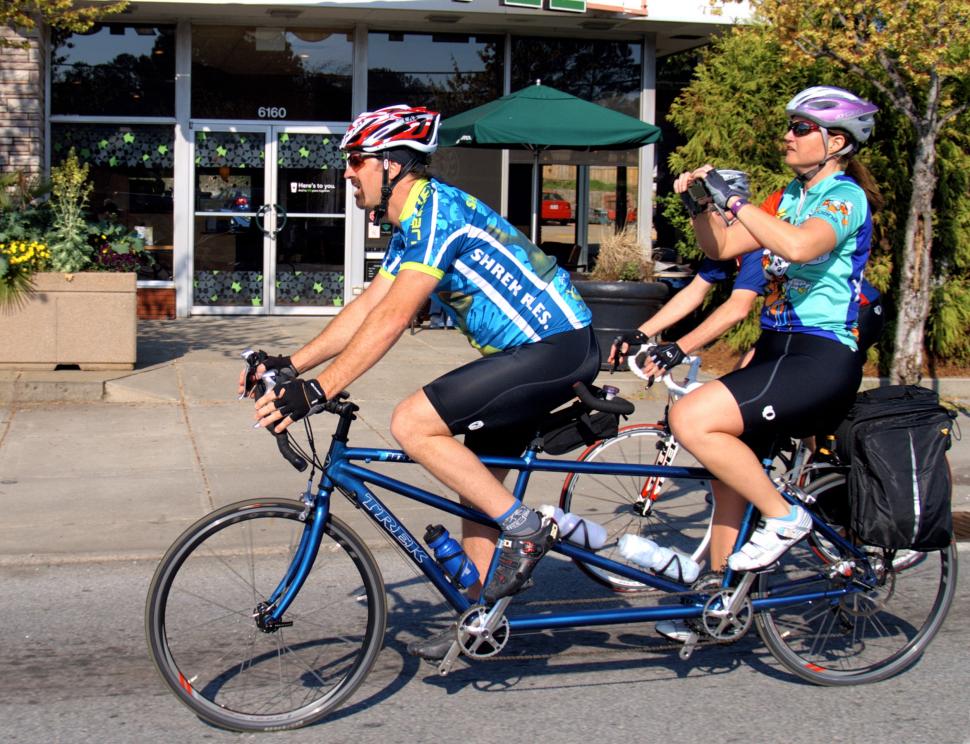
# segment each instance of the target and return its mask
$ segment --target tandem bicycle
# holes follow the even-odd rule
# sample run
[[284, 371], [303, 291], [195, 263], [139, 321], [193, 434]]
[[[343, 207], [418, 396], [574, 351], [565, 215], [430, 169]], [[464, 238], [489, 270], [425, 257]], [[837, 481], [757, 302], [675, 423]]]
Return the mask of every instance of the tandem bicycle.
[[[166, 684], [180, 701], [208, 723], [238, 731], [285, 730], [313, 724], [335, 711], [363, 682], [382, 649], [389, 607], [382, 574], [367, 544], [334, 512], [338, 493], [392, 539], [458, 617], [453, 644], [437, 670], [448, 675], [459, 656], [469, 662], [496, 656], [523, 631], [640, 624], [667, 619], [686, 619], [694, 630], [679, 652], [684, 661], [707, 643], [734, 643], [754, 626], [770, 652], [794, 675], [819, 685], [850, 685], [878, 681], [901, 672], [917, 661], [941, 626], [953, 599], [957, 566], [956, 546], [929, 553], [919, 563], [897, 571], [889, 551], [857, 544], [813, 512], [813, 532], [765, 570], [743, 573], [703, 574], [690, 586], [562, 540], [552, 550], [585, 565], [651, 588], [657, 597], [673, 597], [674, 603], [536, 612], [506, 596], [490, 607], [470, 600], [375, 489], [393, 493], [453, 516], [495, 527], [487, 516], [389, 474], [416, 466], [402, 450], [350, 446], [350, 432], [359, 407], [344, 392], [324, 404], [337, 423], [324, 458], [317, 456], [308, 419], [308, 452], [287, 434], [277, 437], [281, 453], [298, 469], [313, 465], [305, 494], [299, 501], [272, 497], [237, 502], [214, 511], [185, 530], [164, 555], [151, 581], [146, 606], [146, 633], [151, 656]], [[539, 435], [521, 457], [481, 457], [486, 466], [516, 470], [514, 496], [524, 500], [532, 473], [610, 474], [682, 481], [708, 481], [712, 475], [700, 468], [622, 462], [562, 460], [545, 456]], [[787, 501], [809, 505], [829, 489], [844, 487], [844, 474], [832, 473], [801, 488], [781, 479], [779, 487]], [[575, 388], [584, 409], [629, 416], [635, 406], [622, 398], [603, 399], [597, 389]], [[746, 540], [759, 515], [749, 506], [737, 540]]]

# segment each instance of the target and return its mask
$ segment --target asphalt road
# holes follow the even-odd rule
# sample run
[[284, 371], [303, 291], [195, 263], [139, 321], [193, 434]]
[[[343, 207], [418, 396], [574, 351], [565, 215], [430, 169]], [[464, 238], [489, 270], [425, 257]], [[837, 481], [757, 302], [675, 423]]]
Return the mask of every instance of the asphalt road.
[[[143, 629], [143, 606], [154, 564], [145, 560], [0, 568], [0, 606], [4, 607], [5, 626], [0, 638], [0, 742], [82, 743], [262, 740], [289, 742], [481, 742], [497, 740], [554, 741], [569, 744], [647, 742], [886, 742], [964, 744], [970, 740], [968, 632], [970, 628], [970, 570], [964, 570], [948, 621], [921, 661], [908, 671], [884, 683], [850, 688], [819, 688], [795, 680], [769, 654], [754, 632], [733, 647], [705, 647], [684, 663], [672, 651], [656, 650], [662, 642], [648, 626], [585, 629], [513, 637], [508, 653], [540, 657], [480, 662], [441, 679], [429, 666], [405, 655], [406, 642], [445, 624], [444, 606], [407, 569], [393, 550], [378, 550], [391, 604], [386, 645], [373, 671], [351, 700], [326, 722], [304, 730], [272, 735], [235, 734], [215, 729], [197, 719], [166, 690], [148, 658]], [[572, 597], [590, 592], [590, 583], [562, 562], [549, 558], [540, 568], [541, 587], [554, 587]]]

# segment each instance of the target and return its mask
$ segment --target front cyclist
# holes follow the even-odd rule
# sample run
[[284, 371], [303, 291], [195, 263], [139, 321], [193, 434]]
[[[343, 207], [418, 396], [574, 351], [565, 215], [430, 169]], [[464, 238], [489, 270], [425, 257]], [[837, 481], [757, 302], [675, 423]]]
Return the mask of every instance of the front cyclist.
[[[467, 193], [428, 176], [428, 158], [437, 148], [438, 113], [400, 105], [358, 115], [340, 144], [348, 154], [345, 179], [352, 185], [357, 206], [370, 212], [375, 223], [386, 219], [394, 228], [380, 272], [366, 290], [327, 325], [319, 335], [289, 357], [270, 358], [268, 366], [304, 371], [333, 360], [314, 380], [292, 379], [256, 401], [259, 424], [280, 431], [310, 413], [373, 366], [395, 343], [430, 296], [484, 356], [425, 385], [395, 406], [390, 430], [405, 452], [471, 505], [494, 519], [503, 529], [497, 540], [495, 530], [472, 522], [463, 523], [465, 552], [486, 577], [494, 550], [499, 553], [482, 595], [488, 604], [519, 591], [556, 537], [556, 525], [517, 501], [499, 480], [505, 473], [491, 473], [475, 454], [518, 455], [525, 449], [541, 416], [572, 398], [574, 382], [592, 383], [598, 371], [599, 353], [590, 325], [591, 314], [565, 272], [500, 215]], [[428, 659], [443, 658], [455, 636], [452, 630], [411, 647], [411, 652]], [[464, 445], [453, 437], [464, 433]]]

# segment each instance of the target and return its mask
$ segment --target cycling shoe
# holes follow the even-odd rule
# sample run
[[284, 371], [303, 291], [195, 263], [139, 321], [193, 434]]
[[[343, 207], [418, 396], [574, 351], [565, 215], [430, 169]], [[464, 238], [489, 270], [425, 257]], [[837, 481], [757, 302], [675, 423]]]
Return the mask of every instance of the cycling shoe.
[[525, 588], [536, 565], [552, 546], [558, 536], [558, 525], [550, 519], [545, 518], [542, 525], [536, 532], [517, 536], [512, 536], [502, 533], [497, 540], [497, 560], [490, 580], [484, 590], [483, 596], [486, 604], [492, 605], [501, 598], [515, 594]]
[[407, 652], [411, 655], [430, 661], [439, 661], [445, 657], [451, 646], [457, 639], [457, 623], [452, 623], [448, 628], [426, 639], [410, 642], [407, 647]]

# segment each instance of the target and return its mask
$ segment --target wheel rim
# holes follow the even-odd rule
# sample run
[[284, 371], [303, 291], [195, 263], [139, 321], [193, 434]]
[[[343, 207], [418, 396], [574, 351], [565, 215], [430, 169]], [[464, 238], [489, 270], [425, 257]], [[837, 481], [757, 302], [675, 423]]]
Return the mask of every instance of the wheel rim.
[[[870, 589], [849, 594], [842, 597], [785, 607], [761, 614], [757, 618], [764, 639], [778, 659], [800, 676], [825, 684], [845, 684], [882, 679], [903, 670], [917, 660], [942, 624], [952, 600], [956, 576], [956, 551], [951, 548], [918, 555], [918, 560], [896, 561], [898, 568], [883, 572], [883, 580]], [[778, 594], [781, 583], [800, 579], [804, 582], [792, 591], [802, 592], [847, 586], [847, 579], [824, 577], [824, 567], [834, 562], [835, 545], [817, 538], [797, 545], [786, 554], [772, 572], [761, 576], [760, 592]], [[834, 476], [819, 484], [818, 490], [842, 487], [843, 476]], [[868, 550], [881, 564], [881, 551]]]
[[[708, 526], [711, 508], [707, 481], [691, 480], [666, 480], [649, 508], [644, 508], [643, 492], [646, 479], [641, 477], [587, 474], [572, 474], [565, 483], [561, 500], [562, 509], [604, 525], [608, 535], [606, 547], [597, 552], [602, 556], [635, 567], [621, 556], [616, 543], [622, 534], [634, 534], [649, 538], [662, 545], [680, 550], [688, 555], [694, 552], [703, 539]], [[657, 445], [667, 434], [660, 426], [635, 425], [624, 429], [615, 438], [599, 443], [582, 454], [581, 460], [639, 464], [656, 462], [658, 454]], [[642, 591], [648, 588], [643, 584], [578, 561], [579, 567], [595, 580], [617, 591]], [[684, 467], [699, 467], [698, 463], [682, 448], [676, 455], [674, 465]]]
[[283, 619], [294, 624], [268, 633], [256, 628], [253, 610], [271, 594], [283, 576], [305, 525], [297, 519], [300, 509], [270, 507], [229, 515], [185, 542], [169, 564], [151, 610], [153, 654], [163, 675], [182, 700], [208, 720], [232, 728], [263, 730], [306, 725], [339, 704], [354, 689], [374, 658], [369, 649], [379, 627], [383, 627], [382, 600], [366, 587], [361, 559], [338, 535], [325, 535], [314, 570]]

